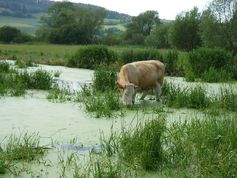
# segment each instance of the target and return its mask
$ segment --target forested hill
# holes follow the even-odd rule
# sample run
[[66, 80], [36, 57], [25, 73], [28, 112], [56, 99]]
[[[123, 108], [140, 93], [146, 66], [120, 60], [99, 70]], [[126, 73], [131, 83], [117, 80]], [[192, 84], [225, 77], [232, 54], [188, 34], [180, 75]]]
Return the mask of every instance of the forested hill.
[[23, 17], [32, 17], [32, 14], [35, 13], [42, 13], [47, 12], [49, 4], [53, 3], [52, 2], [48, 0], [0, 0], [0, 15], [4, 16]]
[[[33, 17], [33, 15], [31, 14], [38, 13], [46, 13], [50, 4], [54, 3], [53, 1], [47, 0], [0, 0], [0, 15], [3, 16], [22, 17]], [[129, 15], [120, 13], [114, 11], [106, 10], [108, 19], [122, 19], [131, 18]], [[103, 8], [98, 6], [87, 4], [78, 3], [78, 5], [90, 8]]]

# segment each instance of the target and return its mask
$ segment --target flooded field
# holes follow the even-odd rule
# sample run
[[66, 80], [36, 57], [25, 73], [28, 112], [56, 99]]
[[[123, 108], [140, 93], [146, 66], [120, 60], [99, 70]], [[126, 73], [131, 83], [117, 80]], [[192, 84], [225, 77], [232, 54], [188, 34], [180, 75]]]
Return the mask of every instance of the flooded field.
[[[114, 130], [120, 130], [123, 125], [129, 127], [137, 124], [138, 120], [152, 119], [155, 114], [151, 111], [137, 111], [129, 110], [122, 116], [111, 118], [95, 118], [90, 114], [86, 112], [82, 104], [68, 101], [61, 103], [50, 102], [47, 98], [48, 92], [43, 91], [29, 90], [26, 95], [18, 97], [12, 97], [6, 96], [0, 98], [0, 141], [13, 133], [20, 134], [23, 132], [36, 133], [40, 134], [40, 145], [46, 146], [50, 151], [40, 160], [40, 164], [33, 163], [29, 164], [23, 163], [19, 166], [24, 168], [24, 173], [6, 174], [2, 177], [65, 177], [72, 177], [73, 171], [69, 169], [64, 173], [62, 169], [62, 159], [68, 156], [68, 152], [76, 151], [84, 159], [88, 159], [83, 156], [87, 154], [93, 149], [100, 152], [100, 137], [102, 133], [108, 138], [111, 133], [111, 127]], [[33, 67], [26, 69], [32, 71], [41, 68], [53, 73], [57, 72], [61, 74], [57, 77], [54, 77], [59, 86], [68, 88], [72, 91], [79, 91], [84, 84], [92, 83], [93, 70], [78, 69], [56, 66], [39, 65], [38, 67]], [[204, 87], [208, 91], [208, 95], [218, 94], [223, 87], [228, 87], [233, 88], [236, 92], [237, 88], [237, 83], [225, 84], [221, 84], [189, 83], [185, 82], [183, 78], [170, 77], [166, 77], [166, 82], [171, 82], [182, 87], [190, 87], [200, 85]], [[175, 121], [184, 120], [192, 118], [197, 118], [205, 113], [201, 111], [190, 109], [173, 109], [164, 107], [160, 115], [167, 114], [166, 121], [169, 124]], [[153, 101], [146, 100], [142, 102], [152, 103]], [[137, 104], [141, 104], [137, 96]]]

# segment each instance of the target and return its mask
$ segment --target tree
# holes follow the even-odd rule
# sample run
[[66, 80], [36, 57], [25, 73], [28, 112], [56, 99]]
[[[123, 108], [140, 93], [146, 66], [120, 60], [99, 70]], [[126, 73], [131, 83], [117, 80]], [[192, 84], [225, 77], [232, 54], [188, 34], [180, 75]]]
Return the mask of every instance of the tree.
[[236, 33], [237, 35], [237, 26], [236, 28], [237, 22], [237, 17], [236, 13], [237, 9], [237, 1], [235, 0], [214, 0], [210, 3], [209, 8], [211, 13], [219, 25], [218, 25], [221, 30], [222, 35], [224, 38], [224, 43], [228, 45], [226, 47], [235, 52], [236, 53], [237, 53], [236, 44], [237, 38]]
[[221, 25], [220, 24], [215, 17], [211, 12], [209, 8], [208, 10], [206, 10], [202, 13], [200, 27], [200, 34], [202, 42], [202, 45], [205, 47], [210, 47], [208, 48], [215, 47], [223, 47], [227, 46], [226, 41], [223, 34]]
[[151, 34], [148, 36], [147, 37], [145, 41], [146, 43], [146, 45], [151, 46], [158, 48], [168, 48], [170, 47], [169, 38], [169, 34], [170, 24], [163, 24], [161, 25], [152, 31], [151, 30]]
[[23, 33], [18, 29], [14, 27], [8, 26], [4, 26], [0, 28], [0, 41], [4, 42], [5, 43], [13, 43], [11, 42], [18, 43], [22, 43], [27, 42], [32, 40], [32, 36], [28, 35], [30, 34]]
[[44, 24], [43, 28], [38, 31], [38, 36], [46, 36], [49, 42], [56, 43], [79, 44], [84, 44], [93, 42], [96, 32], [102, 23], [105, 16], [105, 10], [101, 8], [89, 9], [89, 8], [77, 6], [70, 2], [65, 1], [63, 2], [57, 2], [50, 6], [48, 11], [48, 15], [43, 17], [42, 20]]
[[157, 11], [147, 11], [145, 12], [140, 14], [136, 17], [133, 17], [131, 23], [127, 25], [127, 30], [125, 34], [125, 39], [129, 41], [129, 39], [131, 43], [135, 42], [136, 43], [138, 42], [143, 43], [146, 36], [150, 35], [152, 29], [158, 26], [160, 23], [159, 15]]
[[185, 50], [191, 50], [198, 47], [201, 43], [201, 39], [199, 34], [200, 14], [198, 11], [198, 8], [194, 7], [192, 10], [185, 13], [177, 16], [172, 26], [170, 34], [171, 36], [171, 42], [174, 47]]

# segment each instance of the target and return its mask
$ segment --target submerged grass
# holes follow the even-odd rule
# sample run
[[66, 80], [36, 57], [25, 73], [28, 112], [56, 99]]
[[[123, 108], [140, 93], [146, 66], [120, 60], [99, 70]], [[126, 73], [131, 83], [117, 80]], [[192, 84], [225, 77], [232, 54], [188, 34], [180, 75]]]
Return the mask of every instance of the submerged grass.
[[39, 145], [39, 135], [35, 133], [27, 133], [27, 132], [19, 135], [13, 134], [8, 137], [5, 138], [0, 144], [0, 174], [3, 174], [7, 172], [5, 171], [11, 171], [9, 172], [14, 173], [17, 166], [17, 162], [15, 161], [23, 160], [28, 162], [36, 159], [40, 156], [41, 156], [46, 152], [46, 148]]

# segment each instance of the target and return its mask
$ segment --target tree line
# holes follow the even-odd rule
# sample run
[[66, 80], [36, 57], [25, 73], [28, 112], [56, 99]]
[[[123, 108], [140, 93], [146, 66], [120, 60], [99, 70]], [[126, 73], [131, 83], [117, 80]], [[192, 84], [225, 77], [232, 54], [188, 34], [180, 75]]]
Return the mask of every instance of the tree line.
[[[51, 43], [68, 44], [88, 44], [93, 43], [116, 44], [125, 44], [145, 45], [160, 48], [175, 48], [188, 51], [200, 47], [223, 47], [237, 53], [237, 4], [236, 0], [212, 0], [209, 4], [207, 9], [201, 12], [196, 6], [192, 10], [178, 14], [175, 20], [168, 23], [164, 23], [160, 20], [158, 11], [147, 11], [142, 13], [137, 16], [132, 18], [131, 22], [127, 24], [125, 33], [114, 33], [117, 31], [113, 30], [107, 35], [98, 35], [106, 15], [106, 10], [101, 8], [95, 8], [83, 7], [66, 1], [53, 3], [48, 9], [47, 15], [41, 19], [43, 25], [37, 30], [35, 38], [42, 41], [43, 40]], [[2, 38], [0, 41], [4, 41]]]

